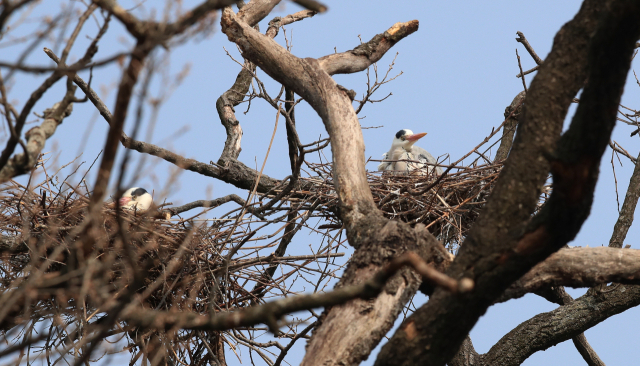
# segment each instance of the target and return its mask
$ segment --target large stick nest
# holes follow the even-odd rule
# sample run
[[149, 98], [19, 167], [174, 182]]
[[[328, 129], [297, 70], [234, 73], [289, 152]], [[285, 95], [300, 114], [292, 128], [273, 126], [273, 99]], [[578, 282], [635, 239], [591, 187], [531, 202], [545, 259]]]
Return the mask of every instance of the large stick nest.
[[[406, 222], [410, 224], [422, 224], [451, 251], [455, 253], [459, 245], [478, 216], [499, 175], [503, 166], [500, 162], [480, 165], [456, 167], [456, 172], [448, 172], [442, 177], [433, 172], [427, 173], [418, 170], [410, 173], [398, 172], [369, 172], [368, 178], [374, 200], [386, 217]], [[338, 201], [333, 186], [332, 175], [328, 164], [317, 164], [312, 167], [324, 179], [320, 180], [313, 178], [312, 181], [317, 183], [317, 189], [313, 194], [331, 206]], [[339, 226], [339, 218], [335, 214], [328, 219], [336, 223], [335, 227]]]
[[[0, 315], [0, 333], [28, 320], [32, 310], [34, 323], [59, 319], [83, 329], [109, 314], [109, 302], [118, 299], [151, 309], [182, 311], [206, 314], [237, 309], [291, 292], [290, 285], [299, 279], [307, 281], [308, 270], [322, 273], [317, 286], [321, 291], [340, 266], [333, 263], [336, 258], [345, 255], [336, 251], [342, 242], [338, 241], [310, 255], [288, 256], [265, 253], [280, 242], [287, 231], [282, 229], [287, 223], [287, 213], [264, 221], [235, 209], [219, 218], [200, 221], [158, 219], [157, 212], [116, 211], [113, 205], [106, 205], [89, 221], [89, 193], [82, 193], [79, 186], [65, 191], [44, 183], [31, 190], [13, 182], [4, 187], [0, 196], [0, 261], [2, 292], [11, 296], [0, 297], [0, 308], [13, 309]], [[120, 322], [118, 333], [129, 339], [129, 348], [134, 352], [155, 337], [172, 344], [177, 353], [193, 351], [194, 347], [206, 349], [200, 333], [187, 330], [164, 334], [135, 330]], [[215, 337], [233, 348], [246, 341], [241, 334], [226, 332]], [[30, 307], [24, 304], [31, 289], [50, 294]], [[74, 347], [54, 342], [56, 335], [50, 334], [52, 347], [59, 353], [71, 352]], [[291, 327], [283, 336], [294, 337], [297, 328]]]

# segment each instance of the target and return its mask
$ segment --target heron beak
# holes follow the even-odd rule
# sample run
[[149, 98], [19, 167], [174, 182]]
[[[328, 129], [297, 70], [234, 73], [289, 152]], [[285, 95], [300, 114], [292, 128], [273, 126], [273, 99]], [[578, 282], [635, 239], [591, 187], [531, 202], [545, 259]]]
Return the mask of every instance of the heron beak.
[[416, 133], [418, 134], [408, 135], [410, 136], [405, 136], [405, 139], [411, 142], [414, 142], [427, 135], [427, 133]]
[[121, 197], [119, 201], [120, 206], [123, 207], [127, 205], [131, 200], [131, 197]]

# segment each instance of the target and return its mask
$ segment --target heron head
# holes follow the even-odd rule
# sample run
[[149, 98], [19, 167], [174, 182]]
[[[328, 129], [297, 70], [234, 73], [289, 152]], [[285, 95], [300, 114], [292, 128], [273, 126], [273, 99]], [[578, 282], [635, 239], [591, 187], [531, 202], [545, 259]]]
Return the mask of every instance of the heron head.
[[407, 151], [410, 151], [414, 143], [427, 134], [428, 133], [420, 133], [414, 134], [412, 130], [407, 129], [403, 129], [398, 131], [395, 136], [392, 145], [393, 148], [401, 147]]
[[143, 188], [137, 187], [133, 187], [124, 192], [122, 196], [119, 201], [121, 207], [129, 209], [135, 209], [139, 211], [145, 211], [149, 209], [153, 202], [151, 195]]

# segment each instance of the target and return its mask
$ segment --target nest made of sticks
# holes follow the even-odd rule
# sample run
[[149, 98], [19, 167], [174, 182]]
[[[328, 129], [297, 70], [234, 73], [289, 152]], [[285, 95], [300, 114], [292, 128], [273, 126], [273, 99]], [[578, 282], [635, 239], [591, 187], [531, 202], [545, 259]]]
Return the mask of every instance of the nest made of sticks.
[[[344, 243], [339, 239], [309, 255], [264, 254], [280, 242], [289, 231], [281, 229], [288, 225], [287, 214], [264, 220], [242, 212], [241, 208], [236, 208], [216, 219], [204, 219], [200, 222], [158, 219], [157, 212], [144, 213], [127, 211], [117, 212], [106, 204], [89, 226], [89, 193], [81, 193], [80, 186], [65, 190], [44, 184], [29, 189], [12, 181], [1, 189], [0, 198], [0, 280], [3, 294], [38, 289], [52, 295], [34, 302], [30, 310], [26, 307], [9, 316], [19, 320], [28, 311], [38, 313], [37, 322], [58, 316], [68, 324], [76, 323], [78, 329], [100, 317], [101, 309], [113, 299], [124, 296], [124, 300], [149, 309], [179, 311], [207, 314], [241, 308], [292, 292], [292, 282], [306, 280], [309, 271], [320, 274], [317, 286], [321, 290], [343, 263], [335, 263], [335, 258], [345, 256], [336, 250]], [[178, 353], [187, 353], [194, 347], [204, 347], [197, 331], [183, 330], [170, 340]], [[239, 333], [222, 332], [217, 336], [233, 349], [245, 341]], [[139, 344], [153, 334], [128, 333], [132, 344]], [[0, 297], [0, 308], [11, 305], [6, 302], [17, 297]], [[297, 327], [291, 326], [284, 336], [295, 337]], [[0, 325], [7, 319], [0, 316]]]
[[[40, 256], [51, 262], [41, 268], [47, 273], [66, 273], [73, 269], [68, 266], [79, 267], [87, 264], [77, 262], [81, 259], [76, 258], [70, 263], [75, 251], [86, 242], [90, 244], [93, 252], [82, 259], [88, 261], [98, 257], [97, 268], [109, 271], [108, 281], [115, 292], [132, 285], [133, 277], [127, 275], [128, 267], [145, 268], [144, 284], [138, 289], [143, 292], [162, 275], [167, 276], [164, 281], [189, 280], [194, 277], [193, 268], [168, 274], [163, 268], [175, 256], [183, 256], [185, 251], [200, 253], [216, 236], [211, 230], [196, 229], [162, 220], [154, 220], [141, 213], [122, 211], [118, 218], [113, 207], [105, 207], [101, 212], [99, 219], [87, 225], [89, 195], [79, 194], [77, 190], [61, 194], [44, 189], [36, 193], [16, 184], [6, 189], [0, 197], [0, 229], [3, 239], [19, 238], [10, 255], [3, 263], [11, 269], [4, 273], [16, 275], [3, 277], [4, 286], [20, 278], [23, 270], [34, 266], [34, 256]], [[163, 286], [147, 295], [147, 304], [157, 307], [163, 299], [171, 301], [172, 297], [179, 298], [182, 294], [162, 292]], [[126, 230], [119, 231], [120, 223]], [[120, 236], [124, 232], [126, 237]]]
[[[478, 165], [453, 167], [450, 171], [445, 171], [442, 177], [433, 172], [414, 171], [410, 173], [398, 172], [368, 172], [368, 180], [374, 200], [386, 217], [403, 221], [412, 224], [422, 224], [452, 252], [456, 252], [459, 245], [478, 216], [498, 177], [503, 166], [501, 162]], [[330, 164], [313, 164], [312, 169], [325, 179], [310, 178], [316, 185], [315, 195], [329, 204], [336, 204], [337, 198], [334, 190]], [[329, 219], [339, 224], [339, 219], [334, 216]]]

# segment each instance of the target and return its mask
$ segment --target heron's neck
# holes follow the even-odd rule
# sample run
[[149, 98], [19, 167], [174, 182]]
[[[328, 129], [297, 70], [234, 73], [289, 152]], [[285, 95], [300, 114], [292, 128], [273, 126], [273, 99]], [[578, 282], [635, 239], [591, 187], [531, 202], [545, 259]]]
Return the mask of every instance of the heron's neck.
[[388, 159], [393, 160], [399, 160], [406, 151], [402, 146], [398, 146], [394, 147], [392, 146], [388, 153]]

